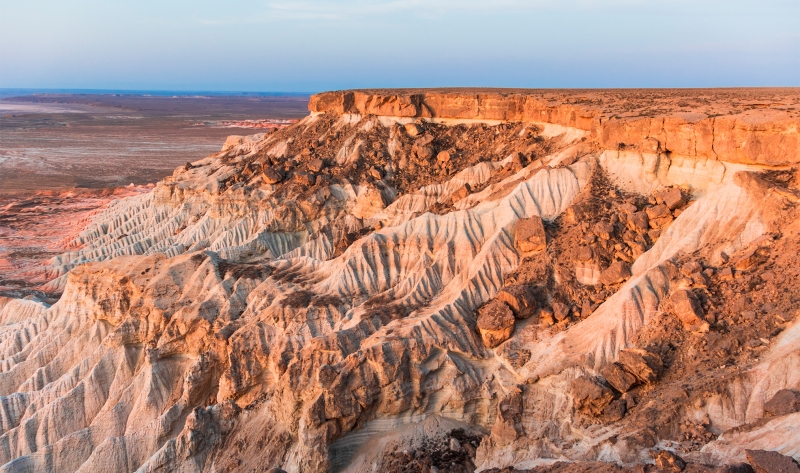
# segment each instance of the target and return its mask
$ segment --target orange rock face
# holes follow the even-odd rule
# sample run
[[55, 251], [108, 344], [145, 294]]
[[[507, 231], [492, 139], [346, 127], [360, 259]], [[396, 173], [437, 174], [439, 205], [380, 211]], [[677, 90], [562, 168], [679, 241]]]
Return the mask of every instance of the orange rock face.
[[702, 91], [674, 89], [652, 90], [582, 90], [562, 91], [503, 89], [412, 89], [408, 90], [366, 90], [326, 92], [312, 96], [308, 106], [310, 111], [405, 117], [518, 121], [554, 124], [586, 131], [605, 149], [617, 149], [621, 146], [648, 147], [655, 141], [662, 151], [684, 156], [703, 158], [735, 163], [783, 166], [799, 162], [800, 136], [800, 114], [797, 102], [800, 92], [796, 89], [711, 89]]

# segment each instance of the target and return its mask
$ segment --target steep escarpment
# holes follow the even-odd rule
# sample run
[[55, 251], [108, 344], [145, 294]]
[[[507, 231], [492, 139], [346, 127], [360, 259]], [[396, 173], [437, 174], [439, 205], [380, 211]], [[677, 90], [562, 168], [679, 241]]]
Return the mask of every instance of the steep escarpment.
[[800, 388], [798, 322], [798, 175], [797, 93], [791, 90], [738, 92], [742, 104], [770, 100], [761, 114], [722, 106], [735, 90], [712, 96], [706, 118], [682, 117], [635, 92], [447, 91], [337, 91], [311, 97], [311, 115], [293, 126], [248, 140], [231, 140], [221, 152], [179, 168], [147, 194], [115, 201], [72, 242], [75, 249], [49, 261], [47, 291], [64, 294], [53, 306], [34, 300], [0, 299], [0, 457], [6, 471], [264, 471], [276, 466], [288, 471], [454, 471], [537, 467], [551, 461], [635, 463], [688, 462], [698, 468], [747, 461], [748, 449], [800, 455], [796, 395]]

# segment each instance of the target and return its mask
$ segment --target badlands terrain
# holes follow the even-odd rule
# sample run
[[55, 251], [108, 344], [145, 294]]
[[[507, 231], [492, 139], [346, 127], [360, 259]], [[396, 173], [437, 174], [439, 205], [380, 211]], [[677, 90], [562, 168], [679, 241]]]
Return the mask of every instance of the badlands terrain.
[[70, 207], [75, 222], [64, 229], [65, 250], [24, 274], [40, 293], [0, 299], [0, 471], [9, 472], [473, 472], [799, 472], [800, 439], [800, 89], [586, 90], [429, 89], [337, 91], [311, 96], [306, 118], [272, 133], [228, 138], [220, 151], [182, 165], [152, 187], [133, 187], [94, 214]]
[[8, 90], [0, 90], [0, 294], [21, 297], [31, 294], [52, 298], [36, 290], [48, 277], [42, 265], [46, 260], [71, 248], [71, 242], [95, 214], [103, 209], [114, 199], [149, 191], [156, 182], [171, 174], [174, 168], [218, 149], [229, 134], [265, 133], [286, 126], [307, 115], [307, 95], [176, 96], [133, 94], [34, 94], [6, 97]]

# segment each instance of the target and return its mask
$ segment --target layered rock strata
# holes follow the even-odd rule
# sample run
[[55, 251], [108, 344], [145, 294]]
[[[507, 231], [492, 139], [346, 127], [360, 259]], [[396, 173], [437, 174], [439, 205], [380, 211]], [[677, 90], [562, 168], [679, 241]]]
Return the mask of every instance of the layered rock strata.
[[[310, 100], [311, 115], [295, 125], [252, 140], [234, 139], [224, 151], [181, 167], [147, 194], [115, 201], [74, 240], [75, 249], [50, 260], [48, 291], [64, 293], [53, 306], [32, 300], [0, 298], [0, 461], [3, 471], [263, 471], [277, 466], [288, 472], [392, 470], [411, 463], [429, 471], [532, 467], [553, 461], [718, 465], [747, 461], [747, 449], [800, 455], [796, 404], [789, 399], [800, 390], [798, 319], [799, 190], [794, 167], [799, 161], [795, 90], [714, 91], [708, 108], [720, 116], [701, 118], [621, 116], [653, 105], [634, 92], [359, 91], [319, 94]], [[721, 110], [723, 101], [738, 94], [743, 103], [769, 102], [758, 123], [749, 111]]]

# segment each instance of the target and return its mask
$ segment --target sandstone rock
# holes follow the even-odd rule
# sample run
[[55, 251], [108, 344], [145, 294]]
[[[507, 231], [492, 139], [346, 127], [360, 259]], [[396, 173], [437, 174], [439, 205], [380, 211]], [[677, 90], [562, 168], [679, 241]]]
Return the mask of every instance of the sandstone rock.
[[375, 179], [380, 181], [383, 177], [383, 171], [374, 166], [373, 166], [369, 169], [369, 174]]
[[674, 313], [681, 321], [686, 329], [697, 330], [705, 323], [706, 327], [705, 319], [705, 315], [699, 300], [696, 295], [692, 291], [685, 289], [677, 289], [670, 295], [670, 300]]
[[294, 178], [297, 182], [304, 186], [310, 187], [314, 185], [316, 181], [316, 177], [312, 174], [303, 172], [295, 172]]
[[554, 314], [552, 309], [548, 307], [543, 307], [545, 308], [540, 309], [538, 318], [540, 326], [546, 327], [554, 325], [556, 321]]
[[423, 133], [423, 131], [422, 127], [415, 123], [409, 123], [403, 126], [407, 134], [412, 137], [415, 137]]
[[601, 368], [599, 374], [613, 387], [619, 392], [624, 393], [628, 391], [637, 381], [636, 377], [624, 369], [622, 365], [618, 363], [610, 363]]
[[507, 286], [500, 290], [496, 297], [497, 299], [506, 303], [510, 307], [516, 318], [521, 319], [527, 318], [535, 314], [538, 309], [538, 303], [532, 290], [528, 285], [521, 284]]
[[614, 399], [613, 392], [599, 381], [592, 377], [579, 377], [572, 382], [572, 392], [574, 408], [591, 415], [598, 416], [602, 415], [605, 409]]
[[686, 276], [691, 276], [701, 272], [703, 269], [699, 263], [695, 261], [691, 261], [684, 264], [681, 268], [681, 272]]
[[323, 160], [319, 159], [312, 159], [308, 164], [308, 169], [314, 173], [318, 173], [324, 168], [324, 164]]
[[637, 208], [635, 205], [626, 202], [626, 203], [621, 204], [619, 207], [620, 211], [624, 213], [624, 214], [631, 215], [637, 212]]
[[514, 153], [511, 160], [507, 166], [508, 170], [513, 173], [517, 173], [524, 168], [524, 159], [520, 153]]
[[648, 214], [644, 211], [639, 211], [631, 214], [627, 220], [627, 225], [629, 229], [639, 234], [643, 234], [647, 232], [650, 227]]
[[467, 197], [470, 195], [471, 188], [470, 188], [469, 184], [464, 184], [457, 189], [451, 196], [452, 202], [454, 203]]
[[[710, 153], [711, 136], [741, 159], [796, 159], [796, 132], [784, 126], [779, 147], [772, 122], [723, 126], [716, 118], [695, 121], [631, 116], [607, 119], [593, 98], [562, 104], [511, 91], [462, 93], [350, 91], [336, 94], [342, 103], [330, 105], [360, 116], [314, 116], [253, 148], [253, 156], [274, 167], [319, 136], [332, 136], [323, 152], [360, 148], [360, 161], [327, 170], [333, 194], [312, 200], [323, 192], [286, 184], [277, 192], [233, 186], [209, 193], [210, 181], [232, 183], [245, 159], [216, 155], [197, 161], [198, 170], [174, 175], [150, 193], [115, 202], [52, 267], [66, 286], [61, 300], [47, 308], [30, 300], [0, 301], [2, 460], [6, 470], [47, 471], [153, 471], [174, 468], [190, 471], [260, 471], [279, 464], [309, 473], [345, 470], [349, 450], [369, 435], [378, 444], [410, 413], [444, 410], [474, 422], [489, 423], [496, 405], [498, 427], [472, 457], [478, 444], [447, 427], [441, 450], [428, 427], [417, 429], [418, 446], [436, 444], [438, 454], [453, 455], [449, 439], [455, 437], [483, 471], [545, 456], [581, 459], [590, 456], [638, 461], [658, 440], [645, 425], [667, 435], [686, 407], [673, 394], [711, 386], [719, 402], [716, 406], [758, 406], [760, 395], [791, 378], [798, 343], [790, 325], [773, 323], [773, 315], [757, 317], [758, 329], [785, 330], [779, 342], [758, 345], [769, 359], [734, 377], [717, 377], [717, 363], [699, 364], [700, 373], [641, 390], [589, 412], [606, 421], [620, 418], [637, 400], [640, 408], [629, 424], [610, 427], [577, 425], [563, 407], [574, 371], [608, 364], [620, 346], [676, 344], [675, 371], [693, 367], [693, 348], [750, 367], [733, 340], [758, 340], [735, 314], [774, 298], [775, 311], [792, 318], [783, 293], [794, 276], [774, 265], [775, 278], [748, 306], [729, 311], [728, 302], [711, 301], [731, 324], [704, 340], [660, 328], [659, 303], [675, 282], [668, 264], [691, 254], [714, 256], [723, 250], [734, 254], [758, 232], [771, 227], [755, 200], [724, 180], [705, 188], [706, 173], [721, 167], [679, 153]], [[667, 156], [638, 158], [653, 163], [638, 182], [638, 163], [626, 168], [621, 142], [636, 150], [673, 149], [674, 173], [658, 175], [662, 182], [686, 178], [702, 190], [697, 201], [642, 261], [636, 278], [624, 292], [582, 287], [571, 281], [567, 251], [581, 245], [580, 228], [552, 227], [553, 250], [514, 267], [519, 259], [506, 240], [513, 215], [539, 213], [554, 220], [564, 208], [584, 209], [574, 215], [579, 223], [597, 221], [595, 203], [607, 210], [620, 196], [601, 187], [598, 201], [582, 206], [592, 172], [608, 171], [608, 179], [650, 189], [655, 170], [670, 167]], [[394, 162], [408, 153], [413, 137], [369, 113], [430, 117], [467, 112], [503, 120], [518, 117], [544, 124], [548, 135], [516, 140], [528, 124], [431, 125], [426, 139], [450, 147], [455, 136], [490, 138], [492, 156], [472, 152], [477, 144], [465, 141], [458, 167], [475, 158], [482, 161], [460, 170], [457, 184], [432, 171], [430, 161], [397, 175], [400, 179], [369, 188], [352, 177], [391, 148]], [[479, 307], [508, 277], [551, 284], [548, 296], [579, 305], [589, 318], [543, 330], [529, 320], [489, 359], [471, 327], [475, 322], [466, 307]], [[601, 159], [582, 154], [568, 169], [554, 164], [513, 183], [507, 171], [498, 172], [496, 159], [514, 149], [562, 150], [574, 140], [592, 153], [611, 142], [615, 153]], [[453, 190], [464, 181], [487, 189], [475, 212], [446, 209], [442, 189]], [[775, 432], [742, 431], [750, 440], [774, 449], [793, 441], [789, 415], [765, 421]], [[615, 238], [593, 243], [595, 251], [584, 263], [628, 253]], [[723, 447], [740, 454], [742, 435], [712, 440], [703, 453], [726, 459]], [[404, 444], [396, 452], [428, 471], [426, 452]], [[719, 288], [736, 292], [761, 283], [755, 271]], [[370, 198], [405, 199], [372, 219]], [[618, 366], [647, 378], [647, 356], [628, 366], [623, 351]], [[744, 422], [738, 409], [716, 411], [726, 426]], [[561, 313], [556, 302], [541, 311], [540, 319], [546, 326]], [[395, 471], [372, 462], [367, 451], [364, 471]], [[316, 150], [294, 166], [299, 172], [321, 149]], [[706, 440], [702, 432], [691, 439], [693, 450]], [[439, 464], [443, 471], [473, 471], [472, 464], [463, 469]], [[226, 405], [244, 409], [242, 415], [225, 414]], [[675, 406], [659, 404], [661, 399], [676, 399]], [[0, 275], [9, 268], [0, 255]], [[10, 221], [3, 205], [0, 220]], [[555, 157], [541, 155], [544, 166]]]
[[600, 278], [600, 282], [605, 285], [614, 285], [623, 282], [631, 277], [630, 267], [626, 262], [617, 260], [601, 273]]
[[265, 183], [271, 185], [277, 184], [283, 180], [283, 175], [278, 171], [270, 167], [265, 167], [262, 173], [262, 178]]
[[593, 257], [593, 252], [591, 248], [587, 246], [581, 246], [575, 249], [574, 258], [576, 261], [583, 262], [590, 261]]
[[437, 163], [441, 164], [445, 163], [449, 163], [451, 159], [451, 154], [447, 151], [442, 151], [437, 154]]
[[486, 304], [478, 310], [477, 328], [485, 346], [488, 348], [495, 348], [509, 338], [513, 332], [515, 323], [515, 318], [513, 313], [509, 307], [504, 302], [495, 299]]
[[570, 307], [563, 303], [556, 301], [552, 303], [553, 314], [556, 321], [560, 322], [568, 318], [570, 311]]
[[544, 251], [546, 248], [546, 236], [542, 218], [538, 216], [521, 219], [517, 222], [515, 230], [515, 246], [522, 254], [527, 255]]
[[614, 226], [608, 221], [601, 221], [596, 224], [593, 228], [593, 233], [599, 237], [604, 240], [610, 240], [614, 232]]
[[[800, 143], [800, 138], [796, 137], [797, 120], [787, 112], [773, 108], [764, 113], [766, 120], [737, 112], [718, 112], [719, 116], [697, 119], [678, 114], [673, 103], [671, 112], [656, 117], [620, 118], [614, 117], [615, 107], [609, 107], [608, 115], [593, 107], [577, 106], [564, 99], [575, 97], [568, 92], [558, 95], [563, 102], [554, 104], [553, 97], [532, 91], [513, 93], [489, 91], [467, 94], [444, 90], [408, 91], [383, 90], [379, 91], [338, 91], [312, 95], [308, 109], [316, 112], [355, 113], [365, 115], [381, 113], [393, 116], [453, 118], [546, 122], [588, 131], [595, 135], [600, 147], [617, 150], [619, 143], [638, 143], [648, 150], [653, 148], [653, 133], [660, 135], [658, 141], [677, 155], [732, 162], [783, 165], [797, 163], [797, 157], [790, 154]], [[611, 91], [591, 93], [595, 101], [630, 105], [636, 100], [610, 96]], [[720, 110], [721, 104], [730, 100], [717, 95], [711, 109]], [[641, 98], [636, 105], [643, 107]]]
[[661, 204], [663, 204], [671, 210], [674, 210], [683, 205], [684, 201], [680, 188], [674, 187], [659, 190], [654, 193], [657, 201]]
[[661, 205], [649, 206], [645, 210], [650, 220], [652, 220], [666, 217], [671, 215], [669, 208], [663, 204], [659, 204]]
[[621, 420], [625, 415], [627, 410], [627, 406], [625, 401], [621, 399], [613, 400], [608, 406], [606, 406], [603, 411], [603, 415], [604, 419], [608, 422], [615, 422]]
[[764, 404], [764, 410], [766, 414], [774, 416], [781, 416], [800, 411], [800, 393], [786, 389], [781, 389], [771, 399]]
[[618, 358], [618, 362], [627, 372], [631, 374], [643, 383], [652, 383], [656, 381], [663, 371], [663, 363], [660, 357], [656, 354], [643, 349], [634, 348], [631, 348], [620, 351]]
[[356, 204], [352, 212], [357, 218], [368, 218], [370, 217], [379, 211], [384, 209], [388, 203], [380, 190], [372, 184], [370, 184], [363, 189], [358, 195], [356, 200]]
[[434, 150], [431, 146], [414, 144], [412, 148], [412, 156], [418, 160], [424, 162], [430, 161], [434, 154]]
[[747, 460], [754, 469], [756, 473], [800, 473], [800, 465], [792, 458], [773, 451], [755, 450], [745, 450]]
[[650, 218], [649, 223], [651, 228], [661, 230], [665, 228], [671, 224], [674, 218], [671, 214], [665, 216], [660, 218]]
[[666, 450], [660, 450], [658, 451], [651, 451], [651, 455], [654, 460], [655, 466], [665, 472], [678, 472], [682, 471], [686, 468], [686, 464], [684, 460], [674, 453]]

